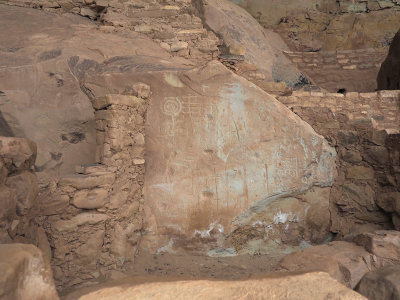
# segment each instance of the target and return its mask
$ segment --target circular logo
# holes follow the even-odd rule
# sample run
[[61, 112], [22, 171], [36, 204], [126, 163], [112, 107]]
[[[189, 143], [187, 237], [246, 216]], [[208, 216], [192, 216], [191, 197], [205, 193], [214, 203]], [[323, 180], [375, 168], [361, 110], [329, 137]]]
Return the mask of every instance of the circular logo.
[[176, 116], [180, 113], [182, 109], [182, 105], [180, 101], [176, 98], [170, 98], [164, 102], [163, 109], [164, 114], [171, 116]]

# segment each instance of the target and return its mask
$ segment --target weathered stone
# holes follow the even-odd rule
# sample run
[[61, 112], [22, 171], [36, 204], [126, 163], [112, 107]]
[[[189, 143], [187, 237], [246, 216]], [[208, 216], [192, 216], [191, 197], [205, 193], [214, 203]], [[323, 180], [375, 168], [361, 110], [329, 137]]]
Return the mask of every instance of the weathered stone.
[[96, 98], [93, 102], [93, 107], [96, 109], [103, 109], [108, 106], [113, 105], [119, 105], [131, 107], [136, 108], [140, 108], [143, 104], [143, 100], [135, 96], [125, 95], [121, 95], [117, 94], [115, 95], [109, 94], [104, 97]]
[[59, 299], [53, 282], [52, 273], [49, 263], [43, 256], [40, 250], [33, 245], [19, 244], [0, 244], [0, 298], [5, 299], [10, 299], [21, 300], [25, 299], [38, 300], [54, 300]]
[[371, 167], [359, 166], [352, 166], [348, 168], [346, 172], [346, 177], [350, 179], [362, 180], [366, 180], [373, 179], [374, 177], [374, 171]]
[[188, 43], [181, 41], [179, 42], [178, 42], [171, 44], [170, 49], [171, 52], [177, 52], [181, 50], [189, 48], [188, 47]]
[[388, 163], [389, 157], [388, 151], [386, 147], [380, 146], [370, 146], [365, 150], [364, 159], [366, 161], [373, 165], [384, 165], [384, 164]]
[[371, 270], [373, 266], [373, 256], [363, 248], [352, 243], [339, 241], [341, 242], [332, 242], [324, 245], [314, 246], [307, 249], [301, 252], [296, 252], [288, 255], [283, 258], [278, 265], [278, 269], [294, 272], [299, 272], [322, 271], [327, 272], [335, 279], [349, 287], [354, 288], [365, 273]]
[[114, 228], [113, 236], [114, 238], [110, 248], [110, 252], [117, 257], [119, 261], [127, 261], [129, 260], [133, 261], [136, 251], [136, 246], [135, 248], [136, 241], [132, 238], [135, 234], [134, 229], [132, 224], [130, 224], [124, 229], [120, 224], [116, 224]]
[[400, 192], [391, 192], [387, 193], [381, 193], [377, 195], [377, 199], [376, 201], [377, 205], [387, 212], [392, 212], [397, 211], [395, 212], [400, 213]]
[[107, 173], [109, 174], [97, 175], [72, 175], [63, 177], [60, 181], [59, 184], [61, 187], [66, 186], [70, 186], [77, 189], [90, 189], [106, 185], [112, 185], [115, 180], [115, 174], [113, 173]]
[[375, 194], [372, 188], [368, 185], [363, 185], [351, 183], [346, 183], [342, 186], [346, 196], [357, 203], [361, 206], [368, 208], [373, 208], [375, 205]]
[[128, 198], [129, 194], [127, 191], [120, 191], [118, 192], [117, 192], [111, 196], [110, 197], [109, 204], [109, 208], [112, 209], [117, 209], [123, 206], [126, 202]]
[[108, 191], [106, 189], [98, 188], [97, 189], [89, 190], [83, 190], [76, 192], [73, 199], [71, 203], [75, 206], [79, 208], [90, 209], [100, 208], [104, 206], [105, 202], [106, 199], [108, 195]]
[[379, 230], [374, 232], [361, 234], [355, 237], [354, 240], [357, 244], [365, 248], [369, 252], [373, 254], [378, 258], [378, 264], [383, 265], [398, 263], [400, 262], [400, 232], [396, 231]]
[[341, 149], [341, 156], [344, 161], [354, 164], [358, 163], [362, 161], [362, 158], [359, 152], [350, 150]]
[[69, 204], [71, 198], [67, 195], [56, 194], [48, 193], [44, 193], [39, 195], [38, 200], [39, 210], [41, 215], [53, 215], [62, 213]]
[[136, 96], [143, 99], [147, 99], [149, 98], [151, 93], [150, 86], [144, 83], [138, 82], [139, 83], [135, 83], [132, 85], [132, 89], [135, 95]]
[[[284, 82], [288, 87], [304, 85], [307, 81], [301, 73], [282, 52], [282, 50], [289, 50], [282, 40], [279, 35], [270, 30], [266, 30], [253, 18], [244, 10], [236, 5], [225, 0], [215, 0], [211, 1], [205, 1], [204, 10], [204, 18], [207, 25], [222, 38], [233, 54], [245, 55], [245, 61], [255, 65], [264, 76], [266, 81]], [[303, 78], [304, 82], [300, 79]]]
[[311, 299], [320, 300], [326, 299], [357, 300], [367, 300], [363, 296], [343, 286], [329, 276], [328, 274], [319, 272], [297, 275], [277, 275], [261, 279], [254, 279], [239, 281], [213, 281], [203, 280], [168, 282], [157, 282], [144, 284], [134, 285], [122, 288], [118, 287], [105, 288], [82, 296], [77, 299], [82, 300], [93, 300], [97, 299], [101, 296], [103, 300], [121, 299], [172, 298], [181, 300], [187, 298], [216, 300], [217, 299], [258, 299], [279, 300], [290, 299], [307, 300]]
[[87, 224], [92, 225], [94, 225], [98, 223], [106, 221], [106, 220], [110, 218], [108, 216], [104, 214], [88, 213], [82, 213], [78, 215], [73, 217], [69, 220], [63, 220], [56, 222], [53, 226], [56, 230], [61, 231], [70, 231], [75, 230], [80, 226]]
[[4, 220], [5, 219], [10, 218], [16, 215], [16, 207], [17, 199], [16, 190], [10, 188], [5, 186], [0, 186], [0, 220]]
[[344, 131], [340, 130], [338, 133], [338, 142], [343, 145], [346, 146], [358, 143], [359, 141], [359, 137], [357, 132], [355, 131]]
[[0, 136], [0, 158], [2, 158], [6, 168], [10, 171], [9, 172], [17, 170], [30, 169], [33, 165], [35, 163], [37, 150], [36, 145], [33, 141], [23, 138], [6, 137]]
[[75, 252], [76, 262], [81, 265], [95, 265], [98, 259], [98, 257], [101, 251], [101, 247], [102, 247], [105, 234], [105, 229], [99, 230], [91, 234], [82, 245], [77, 248]]
[[[146, 147], [145, 201], [157, 221], [157, 227], [147, 229], [148, 237], [162, 247], [171, 232], [170, 227], [181, 237], [192, 238], [195, 231], [206, 231], [212, 226], [222, 226], [224, 234], [232, 230], [232, 221], [235, 220], [234, 228], [252, 226], [255, 215], [268, 211], [270, 205], [284, 199], [287, 194], [304, 192], [314, 185], [323, 186], [331, 185], [335, 176], [335, 152], [322, 137], [316, 134], [311, 127], [266, 93], [249, 82], [230, 72], [219, 62], [212, 62], [202, 68], [170, 75], [168, 79], [172, 84], [165, 84], [163, 89], [153, 94], [152, 103], [147, 114]], [[201, 95], [193, 95], [193, 90], [204, 90]], [[178, 92], [180, 97], [169, 97]], [[185, 84], [179, 79], [185, 77]]]
[[356, 289], [356, 291], [366, 297], [370, 300], [395, 299], [400, 299], [400, 265], [393, 266], [389, 266], [373, 271], [367, 273], [361, 280]]
[[7, 178], [6, 185], [11, 188], [15, 190], [17, 199], [16, 211], [18, 215], [25, 215], [32, 207], [35, 203], [39, 192], [38, 182], [35, 173], [29, 171], [25, 171], [21, 173]]

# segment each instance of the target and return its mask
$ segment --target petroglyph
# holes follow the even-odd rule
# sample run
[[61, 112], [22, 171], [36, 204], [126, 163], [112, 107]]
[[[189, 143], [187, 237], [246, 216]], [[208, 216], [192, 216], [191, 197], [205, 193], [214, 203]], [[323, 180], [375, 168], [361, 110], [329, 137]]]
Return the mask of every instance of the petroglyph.
[[[184, 75], [194, 85], [179, 87], [179, 94], [169, 87], [164, 94], [153, 98], [154, 102], [149, 111], [146, 131], [147, 141], [147, 165], [145, 185], [146, 200], [156, 221], [156, 227], [147, 228], [154, 235], [170, 235], [165, 228], [167, 224], [176, 224], [181, 228], [180, 235], [185, 235], [190, 239], [195, 230], [201, 231], [208, 230], [211, 224], [221, 224], [227, 234], [231, 230], [232, 220], [237, 216], [259, 202], [277, 195], [304, 190], [315, 184], [329, 184], [333, 179], [334, 170], [333, 166], [335, 153], [321, 136], [317, 135], [312, 128], [270, 96], [247, 82], [211, 64], [208, 68], [189, 72]], [[201, 75], [210, 73], [215, 74], [222, 71], [224, 80], [217, 81], [207, 76]], [[192, 94], [201, 89], [205, 95]]]

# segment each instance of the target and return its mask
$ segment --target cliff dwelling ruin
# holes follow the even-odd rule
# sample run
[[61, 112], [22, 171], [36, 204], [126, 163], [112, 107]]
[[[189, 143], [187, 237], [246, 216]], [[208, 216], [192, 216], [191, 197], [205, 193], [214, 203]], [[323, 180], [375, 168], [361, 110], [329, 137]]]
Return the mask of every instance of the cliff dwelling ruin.
[[66, 299], [380, 299], [400, 299], [400, 2], [396, 0], [231, 1], [225, 0], [84, 0], [0, 0], [0, 122], [0, 299]]

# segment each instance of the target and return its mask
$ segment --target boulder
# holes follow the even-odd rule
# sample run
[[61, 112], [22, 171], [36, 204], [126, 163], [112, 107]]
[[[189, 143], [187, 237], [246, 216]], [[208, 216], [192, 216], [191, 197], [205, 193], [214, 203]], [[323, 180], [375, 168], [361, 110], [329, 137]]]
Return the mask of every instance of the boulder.
[[37, 300], [54, 300], [59, 299], [55, 287], [52, 276], [52, 272], [49, 263], [44, 257], [41, 251], [33, 245], [21, 244], [0, 244], [0, 298], [5, 299], [26, 300], [24, 299]]
[[360, 234], [354, 238], [354, 242], [360, 246], [364, 247], [367, 251], [376, 256], [378, 266], [391, 265], [400, 263], [400, 232], [392, 230], [376, 230], [378, 231], [364, 233]]
[[369, 272], [365, 274], [356, 288], [356, 291], [368, 298], [370, 300], [395, 300], [400, 299], [400, 265], [395, 265], [393, 266], [387, 266], [383, 268], [373, 271]]
[[218, 36], [222, 37], [223, 41], [229, 48], [230, 54], [237, 55], [244, 55], [245, 61], [257, 66], [258, 70], [265, 76], [265, 81], [285, 82], [289, 86], [300, 86], [304, 84], [304, 76], [281, 51], [285, 50], [289, 50], [279, 35], [271, 31], [264, 29], [250, 14], [240, 7], [226, 0], [206, 0], [204, 3], [204, 18], [206, 23]]
[[373, 268], [373, 256], [363, 248], [352, 243], [346, 242], [338, 241], [322, 245], [310, 247], [300, 252], [294, 252], [284, 257], [279, 263], [277, 267], [278, 270], [284, 270], [292, 272], [302, 272], [321, 271], [329, 273], [335, 279], [349, 287], [354, 288], [365, 273], [369, 271]]
[[321, 272], [315, 272], [306, 274], [281, 276], [283, 275], [274, 275], [266, 278], [254, 279], [239, 281], [216, 281], [200, 280], [168, 282], [156, 282], [120, 287], [111, 287], [102, 289], [80, 296], [67, 296], [66, 300], [93, 300], [101, 298], [105, 300], [140, 299], [208, 299], [212, 300], [221, 299], [251, 299], [286, 300], [292, 299], [303, 300], [307, 300], [311, 299], [315, 300], [336, 299], [347, 300], [362, 300], [366, 299], [361, 295], [351, 290], [340, 284], [325, 273]]

